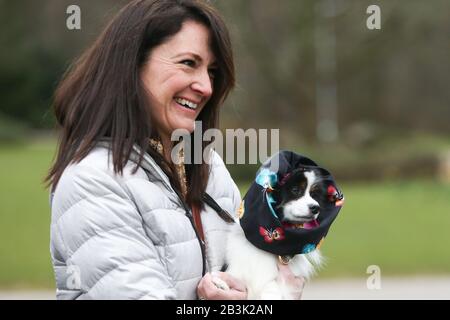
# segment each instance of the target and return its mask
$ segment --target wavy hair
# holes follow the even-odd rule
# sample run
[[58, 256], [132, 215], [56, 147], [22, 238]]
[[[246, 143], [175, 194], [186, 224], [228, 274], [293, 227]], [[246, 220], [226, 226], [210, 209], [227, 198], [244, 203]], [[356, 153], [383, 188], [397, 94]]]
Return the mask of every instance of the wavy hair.
[[[145, 152], [149, 153], [167, 174], [174, 188], [179, 189], [179, 182], [172, 165], [167, 163], [162, 156], [149, 147], [149, 138], [157, 135], [150, 113], [149, 100], [140, 76], [140, 71], [153, 48], [159, 45], [181, 30], [183, 23], [190, 20], [201, 23], [209, 29], [211, 37], [210, 45], [216, 59], [218, 68], [213, 85], [213, 93], [210, 99], [199, 115], [196, 121], [202, 121], [203, 132], [218, 126], [219, 108], [235, 84], [234, 63], [229, 33], [224, 22], [218, 13], [208, 2], [200, 0], [141, 0], [130, 2], [114, 17], [94, 43], [72, 64], [64, 75], [55, 92], [53, 106], [60, 135], [55, 159], [45, 179], [48, 187], [55, 187], [67, 166], [81, 161], [94, 147], [99, 140], [106, 138], [111, 140], [112, 160], [115, 174], [123, 174], [123, 169], [130, 157], [134, 143], [142, 149], [134, 173], [139, 168]], [[187, 204], [203, 207], [201, 197], [206, 188], [209, 176], [209, 164], [186, 164], [188, 184]]]

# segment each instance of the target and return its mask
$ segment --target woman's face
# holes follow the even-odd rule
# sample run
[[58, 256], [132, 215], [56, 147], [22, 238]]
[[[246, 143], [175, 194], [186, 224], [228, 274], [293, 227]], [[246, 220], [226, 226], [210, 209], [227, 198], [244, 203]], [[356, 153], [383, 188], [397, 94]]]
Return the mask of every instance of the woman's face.
[[181, 30], [164, 43], [154, 48], [149, 55], [148, 59], [141, 72], [141, 78], [149, 96], [151, 109], [151, 115], [159, 134], [165, 139], [170, 139], [172, 132], [176, 129], [185, 129], [192, 133], [195, 127], [195, 120], [211, 96], [213, 88], [213, 74], [215, 70], [215, 59], [209, 45], [209, 30], [202, 24], [192, 21], [186, 21], [183, 25]]

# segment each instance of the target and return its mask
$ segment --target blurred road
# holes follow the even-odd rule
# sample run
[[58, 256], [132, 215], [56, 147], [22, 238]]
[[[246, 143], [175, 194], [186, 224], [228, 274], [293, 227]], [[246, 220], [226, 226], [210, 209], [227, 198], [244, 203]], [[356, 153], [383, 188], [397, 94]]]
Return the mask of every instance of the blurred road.
[[323, 300], [331, 300], [335, 299], [344, 300], [404, 300], [450, 300], [450, 277], [435, 277], [431, 276], [427, 277], [419, 276], [421, 277], [400, 277], [396, 278], [390, 277], [381, 277], [380, 289], [375, 289], [369, 290], [367, 286], [367, 278], [358, 279], [312, 280], [305, 288], [303, 299], [308, 300], [322, 299]]
[[[422, 277], [394, 278], [387, 278], [383, 277], [381, 281], [381, 289], [375, 289], [371, 290], [367, 289], [366, 278], [356, 279], [331, 279], [325, 280], [313, 279], [305, 288], [303, 299], [308, 300], [320, 299], [327, 300], [337, 299], [341, 300], [381, 300], [379, 299], [394, 300], [402, 299], [411, 300], [427, 299], [446, 300], [450, 300], [450, 276], [442, 277]], [[0, 300], [50, 300], [55, 299], [55, 295], [53, 291], [0, 291]]]

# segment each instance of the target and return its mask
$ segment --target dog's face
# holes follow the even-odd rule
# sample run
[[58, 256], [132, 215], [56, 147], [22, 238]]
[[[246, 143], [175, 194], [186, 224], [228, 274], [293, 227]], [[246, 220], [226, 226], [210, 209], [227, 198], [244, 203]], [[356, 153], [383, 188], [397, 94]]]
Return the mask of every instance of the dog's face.
[[274, 196], [277, 202], [277, 206], [279, 214], [279, 219], [283, 222], [295, 224], [299, 224], [312, 221], [317, 219], [320, 213], [320, 199], [326, 195], [325, 185], [322, 181], [322, 175], [319, 170], [306, 168], [300, 168], [293, 171], [283, 182], [279, 188], [275, 191]]

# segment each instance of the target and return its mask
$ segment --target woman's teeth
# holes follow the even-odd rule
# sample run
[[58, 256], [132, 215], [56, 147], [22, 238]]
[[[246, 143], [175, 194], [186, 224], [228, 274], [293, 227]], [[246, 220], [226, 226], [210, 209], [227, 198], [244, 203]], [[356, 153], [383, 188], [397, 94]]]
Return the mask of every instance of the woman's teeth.
[[184, 99], [180, 98], [175, 98], [175, 101], [179, 104], [190, 109], [196, 110], [194, 109], [196, 109], [198, 105], [194, 103]]

